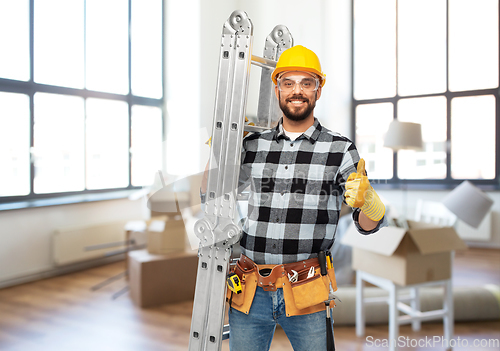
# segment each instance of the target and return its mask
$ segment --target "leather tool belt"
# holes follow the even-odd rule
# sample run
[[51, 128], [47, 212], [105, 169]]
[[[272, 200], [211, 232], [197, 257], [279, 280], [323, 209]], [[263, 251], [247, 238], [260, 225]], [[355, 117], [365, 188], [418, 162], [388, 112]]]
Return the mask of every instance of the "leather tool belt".
[[[334, 269], [329, 269], [327, 276], [321, 276], [319, 263], [317, 258], [310, 259], [287, 264], [275, 265], [257, 265], [250, 259], [242, 254], [235, 267], [234, 271], [240, 279], [242, 286], [242, 293], [233, 295], [231, 301], [231, 306], [241, 312], [248, 314], [254, 297], [256, 288], [260, 287], [267, 291], [275, 291], [279, 288], [283, 289], [287, 317], [288, 316], [307, 314], [317, 312], [325, 309], [324, 301], [328, 299], [330, 282], [334, 291], [337, 291]], [[289, 274], [292, 275], [297, 271], [297, 279], [294, 283], [289, 281]], [[313, 266], [314, 268], [314, 274], [311, 278], [307, 276]], [[336, 304], [332, 301], [330, 305], [332, 307]], [[233, 292], [228, 290], [228, 297]]]

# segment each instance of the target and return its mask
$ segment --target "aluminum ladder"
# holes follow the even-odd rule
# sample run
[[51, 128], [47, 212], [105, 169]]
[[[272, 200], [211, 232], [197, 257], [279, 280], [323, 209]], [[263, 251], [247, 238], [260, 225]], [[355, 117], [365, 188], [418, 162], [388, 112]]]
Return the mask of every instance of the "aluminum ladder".
[[[281, 116], [271, 76], [277, 60], [283, 51], [293, 46], [293, 37], [284, 25], [277, 25], [266, 38], [263, 58], [252, 55], [253, 27], [251, 20], [245, 12], [237, 10], [232, 13], [223, 26], [219, 62], [211, 146], [204, 217], [195, 223], [195, 234], [200, 240], [198, 254], [199, 258], [189, 344], [188, 351], [220, 351], [223, 340], [229, 337], [229, 326], [224, 324], [226, 301], [226, 278], [231, 260], [232, 246], [240, 240], [242, 234], [237, 222], [238, 183], [243, 135], [244, 131], [259, 132], [272, 128]], [[262, 67], [257, 119], [254, 126], [245, 125], [246, 106], [251, 64]]]

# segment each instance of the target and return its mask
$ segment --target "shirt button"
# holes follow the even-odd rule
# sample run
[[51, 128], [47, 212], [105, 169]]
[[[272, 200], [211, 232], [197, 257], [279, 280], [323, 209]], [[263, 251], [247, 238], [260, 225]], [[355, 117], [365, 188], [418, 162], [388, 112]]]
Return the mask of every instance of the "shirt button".
[[273, 249], [276, 249], [276, 244], [273, 244]]
[[289, 169], [288, 168], [287, 164], [285, 167], [285, 170]]
[[293, 147], [294, 145], [295, 144], [291, 143], [290, 146]]

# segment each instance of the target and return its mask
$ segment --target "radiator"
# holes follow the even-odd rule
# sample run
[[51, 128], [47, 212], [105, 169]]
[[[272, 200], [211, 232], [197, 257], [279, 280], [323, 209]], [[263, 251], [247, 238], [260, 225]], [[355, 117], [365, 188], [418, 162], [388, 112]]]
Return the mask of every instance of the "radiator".
[[[115, 222], [74, 227], [61, 228], [56, 230], [53, 237], [53, 260], [56, 265], [64, 265], [99, 258], [110, 256], [122, 251], [126, 248], [125, 243], [125, 226], [128, 221]], [[95, 247], [102, 247], [97, 249]]]
[[456, 227], [456, 230], [459, 236], [464, 240], [483, 241], [487, 242], [487, 241], [491, 240], [492, 228], [492, 212], [490, 211], [485, 217], [478, 228], [474, 228], [463, 222], [458, 219]]

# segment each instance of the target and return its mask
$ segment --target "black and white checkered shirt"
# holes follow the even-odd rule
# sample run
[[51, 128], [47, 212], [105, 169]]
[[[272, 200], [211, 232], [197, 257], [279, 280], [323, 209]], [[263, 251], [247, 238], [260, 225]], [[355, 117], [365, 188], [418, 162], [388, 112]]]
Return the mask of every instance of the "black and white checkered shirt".
[[[316, 257], [319, 251], [330, 249], [333, 243], [345, 190], [344, 185], [349, 175], [356, 170], [359, 157], [356, 147], [350, 140], [321, 126], [316, 118], [314, 124], [293, 142], [286, 136], [281, 121], [275, 128], [261, 133], [252, 134], [244, 139], [240, 177], [240, 186], [250, 185], [250, 194], [248, 204], [248, 215], [243, 224], [243, 235], [240, 242], [242, 253], [259, 264], [276, 264], [289, 263]], [[354, 223], [361, 233], [368, 234], [376, 232], [384, 221], [380, 221], [379, 225], [374, 230], [367, 232], [360, 227], [358, 221], [359, 209], [355, 209], [353, 216]]]

